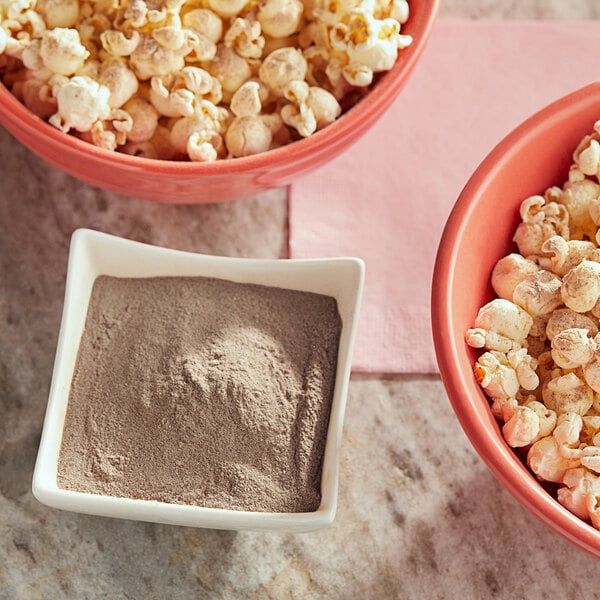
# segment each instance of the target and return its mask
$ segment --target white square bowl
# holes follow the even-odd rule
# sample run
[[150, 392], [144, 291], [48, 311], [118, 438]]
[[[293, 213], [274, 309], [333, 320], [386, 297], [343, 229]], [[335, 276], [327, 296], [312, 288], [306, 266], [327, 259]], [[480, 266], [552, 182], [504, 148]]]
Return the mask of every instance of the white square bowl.
[[[78, 229], [72, 236], [69, 258], [63, 312], [48, 402], [33, 479], [32, 492], [40, 502], [55, 508], [90, 514], [170, 524], [221, 529], [246, 530], [307, 531], [322, 528], [332, 523], [336, 513], [340, 446], [348, 385], [351, 369], [351, 357], [361, 300], [364, 276], [364, 262], [356, 258], [305, 259], [245, 259], [209, 256], [163, 248], [132, 241], [86, 229]], [[135, 278], [174, 276], [210, 277], [242, 283], [255, 284], [323, 294], [336, 298], [342, 323], [333, 396], [321, 477], [321, 503], [316, 511], [299, 513], [249, 512], [116, 497], [65, 490], [57, 485], [58, 462], [71, 383], [94, 280], [101, 275]]]

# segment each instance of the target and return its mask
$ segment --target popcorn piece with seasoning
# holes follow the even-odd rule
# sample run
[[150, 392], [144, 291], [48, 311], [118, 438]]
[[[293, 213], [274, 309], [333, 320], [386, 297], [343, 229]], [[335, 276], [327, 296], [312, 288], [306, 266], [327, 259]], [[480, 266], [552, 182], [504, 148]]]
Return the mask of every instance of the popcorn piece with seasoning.
[[569, 213], [564, 205], [553, 202], [547, 203], [543, 196], [532, 196], [523, 201], [520, 208], [521, 222], [518, 226], [513, 238], [519, 249], [520, 254], [526, 258], [543, 254], [542, 245], [546, 240], [555, 235], [559, 235], [568, 240], [569, 236]]
[[588, 386], [585, 380], [572, 371], [566, 374], [554, 377], [543, 385], [542, 394], [543, 401], [546, 406], [559, 414], [570, 412], [584, 415], [592, 406], [594, 399], [594, 394], [592, 388]]
[[49, 118], [49, 122], [56, 127], [66, 132], [72, 129], [82, 132], [90, 130], [96, 121], [107, 119], [111, 110], [109, 102], [110, 96], [110, 90], [105, 86], [101, 85], [87, 76], [75, 76], [70, 79], [56, 83], [53, 88], [53, 94], [57, 101], [57, 112]]
[[502, 299], [494, 299], [480, 309], [475, 321], [475, 328], [467, 331], [467, 343], [473, 347], [506, 352], [512, 349], [522, 347], [525, 342], [533, 323], [532, 317], [523, 309], [510, 301]]

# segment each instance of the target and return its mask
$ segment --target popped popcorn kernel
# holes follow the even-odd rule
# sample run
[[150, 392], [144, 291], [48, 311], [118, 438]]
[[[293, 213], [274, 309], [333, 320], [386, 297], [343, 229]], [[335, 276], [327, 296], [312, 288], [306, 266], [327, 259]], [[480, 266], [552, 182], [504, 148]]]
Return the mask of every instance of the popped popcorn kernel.
[[600, 263], [584, 260], [573, 268], [564, 276], [561, 290], [562, 300], [566, 306], [576, 312], [583, 313], [591, 311], [600, 298]]
[[550, 313], [561, 305], [562, 301], [561, 293], [562, 285], [561, 279], [553, 273], [543, 270], [539, 270], [534, 273], [529, 275], [514, 288], [513, 295], [513, 302], [522, 308], [531, 316], [536, 316]]
[[499, 297], [513, 302], [514, 289], [523, 281], [540, 270], [539, 265], [532, 261], [527, 259], [517, 253], [513, 253], [497, 261], [493, 270], [491, 278], [491, 283], [494, 290]]
[[259, 78], [277, 95], [282, 97], [290, 83], [294, 81], [304, 81], [307, 71], [307, 63], [302, 53], [298, 50], [292, 47], [284, 47], [271, 52], [264, 60], [259, 69]]
[[559, 444], [553, 436], [546, 436], [533, 443], [527, 454], [527, 463], [532, 472], [541, 480], [560, 483], [568, 469], [576, 468], [579, 464], [579, 459], [575, 458], [566, 458], [560, 451]]
[[240, 56], [231, 48], [222, 44], [217, 47], [216, 56], [204, 65], [205, 69], [219, 81], [224, 91], [232, 94], [246, 81], [250, 78], [252, 74], [251, 69], [248, 63], [244, 58]]
[[260, 114], [262, 108], [262, 104], [260, 90], [261, 90], [260, 83], [256, 81], [247, 81], [235, 92], [231, 100], [230, 107], [235, 116], [239, 117], [244, 116], [251, 116]]
[[561, 375], [553, 378], [543, 385], [542, 396], [544, 404], [559, 415], [568, 412], [576, 413], [583, 416], [592, 406], [594, 398], [593, 390], [589, 387], [585, 381], [574, 372], [570, 372], [565, 375]]
[[22, 101], [33, 113], [46, 120], [55, 113], [57, 109], [57, 101], [52, 95], [51, 89], [47, 82], [32, 78], [24, 81], [21, 87]]
[[587, 331], [590, 337], [595, 337], [599, 331], [597, 323], [586, 314], [578, 313], [569, 308], [563, 307], [555, 310], [550, 316], [546, 326], [546, 333], [548, 340], [552, 341], [554, 337], [564, 330], [575, 328], [582, 329]]
[[265, 0], [261, 4], [257, 17], [263, 32], [267, 35], [276, 38], [283, 38], [288, 37], [297, 32], [300, 26], [304, 8], [303, 3], [298, 0]]
[[568, 240], [569, 236], [569, 213], [564, 205], [553, 202], [547, 202], [543, 196], [533, 196], [522, 201], [520, 212], [522, 221], [518, 226], [513, 238], [519, 249], [520, 254], [525, 257], [538, 256], [543, 254], [542, 245], [546, 240], [555, 235], [559, 235]]
[[40, 55], [45, 66], [54, 73], [65, 75], [72, 75], [82, 67], [86, 59], [89, 55], [89, 52], [81, 43], [78, 31], [74, 29], [58, 28], [45, 31], [42, 35], [40, 50]]
[[35, 9], [43, 18], [46, 24], [49, 29], [60, 28], [71, 28], [76, 25], [79, 15], [79, 4], [78, 0], [37, 0], [35, 4]]
[[133, 142], [144, 142], [150, 140], [153, 136], [158, 124], [159, 114], [150, 102], [139, 97], [130, 99], [122, 108], [130, 115], [132, 122], [132, 126], [128, 133], [127, 139]]
[[207, 0], [208, 7], [221, 17], [229, 18], [237, 15], [244, 7], [247, 1], [248, 0]]
[[55, 85], [53, 93], [57, 101], [57, 112], [48, 119], [51, 124], [65, 132], [74, 129], [81, 132], [89, 131], [96, 121], [108, 118], [110, 111], [109, 99], [111, 90], [88, 77], [84, 76], [75, 76], [66, 82]]
[[597, 346], [594, 339], [589, 337], [589, 333], [587, 329], [575, 328], [570, 328], [560, 332], [551, 340], [552, 354], [554, 362], [560, 367], [564, 369], [573, 369], [584, 366], [592, 360], [597, 349]]
[[597, 393], [600, 393], [600, 358], [598, 355], [598, 351], [593, 353], [592, 358], [587, 363], [583, 365], [583, 376], [588, 386]]
[[557, 494], [557, 498], [560, 503], [577, 516], [582, 519], [586, 519], [590, 518], [590, 502], [595, 503], [595, 498], [600, 496], [600, 484], [598, 479], [584, 467], [570, 468], [566, 471], [562, 479], [563, 487], [559, 488]]
[[232, 48], [240, 56], [246, 58], [260, 58], [262, 54], [265, 44], [265, 40], [261, 33], [261, 26], [259, 22], [244, 18], [237, 17], [232, 23], [225, 35], [224, 40], [225, 47]]
[[570, 180], [564, 186], [564, 190], [559, 201], [567, 210], [569, 214], [569, 224], [570, 234], [572, 238], [581, 239], [585, 237], [593, 238], [596, 230], [595, 225], [590, 215], [590, 204], [600, 196], [600, 186], [597, 181], [587, 178], [581, 171], [572, 169], [570, 173]]
[[525, 406], [519, 406], [509, 420], [507, 420], [502, 429], [503, 434], [509, 446], [516, 448], [530, 445], [538, 436], [540, 428], [539, 418], [536, 412]]
[[149, 79], [154, 76], [160, 76], [179, 71], [184, 67], [185, 63], [183, 56], [164, 46], [151, 36], [146, 35], [142, 35], [137, 45], [129, 57], [131, 66], [140, 81], [144, 81]]
[[229, 152], [235, 157], [240, 157], [249, 156], [263, 152], [269, 149], [272, 141], [272, 135], [269, 128], [258, 115], [252, 115], [248, 116], [240, 116], [235, 118], [230, 125], [225, 136], [225, 143]]
[[579, 240], [572, 240], [568, 241], [559, 236], [552, 236], [543, 243], [541, 248], [543, 253], [539, 258], [539, 265], [550, 270], [559, 276], [563, 276], [582, 261], [593, 255], [597, 250], [595, 244], [589, 241]]
[[100, 67], [98, 74], [98, 83], [108, 88], [110, 92], [109, 105], [113, 108], [119, 108], [134, 96], [139, 88], [139, 82], [133, 71], [128, 67], [126, 62], [119, 58], [110, 58], [103, 62]]
[[104, 51], [110, 55], [122, 57], [128, 56], [133, 53], [140, 41], [140, 33], [136, 30], [132, 31], [129, 38], [121, 31], [115, 30], [105, 30], [100, 35], [100, 42]]
[[508, 362], [505, 355], [499, 352], [486, 352], [479, 357], [474, 369], [475, 376], [479, 384], [486, 392], [491, 399], [506, 399], [515, 397], [520, 387], [516, 371]]
[[535, 412], [538, 418], [539, 426], [538, 437], [532, 441], [537, 441], [537, 440], [552, 434], [556, 426], [557, 420], [557, 416], [556, 412], [546, 407], [542, 402], [533, 399], [525, 402], [522, 404], [534, 412]]
[[474, 347], [485, 347], [491, 350], [506, 352], [514, 348], [523, 346], [533, 323], [532, 317], [524, 310], [512, 302], [502, 299], [495, 299], [480, 309], [475, 321], [475, 328], [467, 331], [467, 342]]

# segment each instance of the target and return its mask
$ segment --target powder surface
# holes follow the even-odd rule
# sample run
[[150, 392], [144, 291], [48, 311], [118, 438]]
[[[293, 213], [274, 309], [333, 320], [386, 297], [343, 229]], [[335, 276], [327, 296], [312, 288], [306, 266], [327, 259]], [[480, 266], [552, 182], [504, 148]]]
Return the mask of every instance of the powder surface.
[[102, 276], [95, 280], [71, 388], [58, 466], [58, 485], [66, 489], [122, 497], [253, 511], [302, 512], [316, 510], [321, 502], [320, 483], [323, 456], [334, 385], [341, 321], [334, 298], [317, 294], [197, 277], [173, 277], [134, 279]]

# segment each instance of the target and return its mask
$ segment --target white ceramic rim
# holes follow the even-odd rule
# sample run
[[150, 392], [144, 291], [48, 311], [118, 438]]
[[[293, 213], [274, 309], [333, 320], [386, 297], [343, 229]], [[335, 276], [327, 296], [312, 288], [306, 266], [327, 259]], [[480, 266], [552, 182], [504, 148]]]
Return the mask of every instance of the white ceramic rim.
[[[334, 520], [337, 503], [340, 447], [353, 348], [364, 280], [364, 264], [361, 259], [349, 257], [306, 259], [256, 259], [217, 257], [163, 248], [129, 240], [87, 229], [78, 229], [72, 236], [68, 265], [64, 305], [47, 408], [32, 483], [33, 494], [40, 502], [55, 508], [90, 514], [161, 523], [221, 529], [250, 530], [309, 531], [330, 525]], [[113, 497], [65, 490], [57, 486], [58, 459], [69, 393], [79, 342], [83, 329], [93, 282], [99, 274], [127, 277], [184, 276], [203, 276], [326, 294], [336, 298], [342, 323], [334, 392], [325, 451], [321, 484], [322, 501], [317, 511], [304, 513], [275, 513], [240, 511]]]

